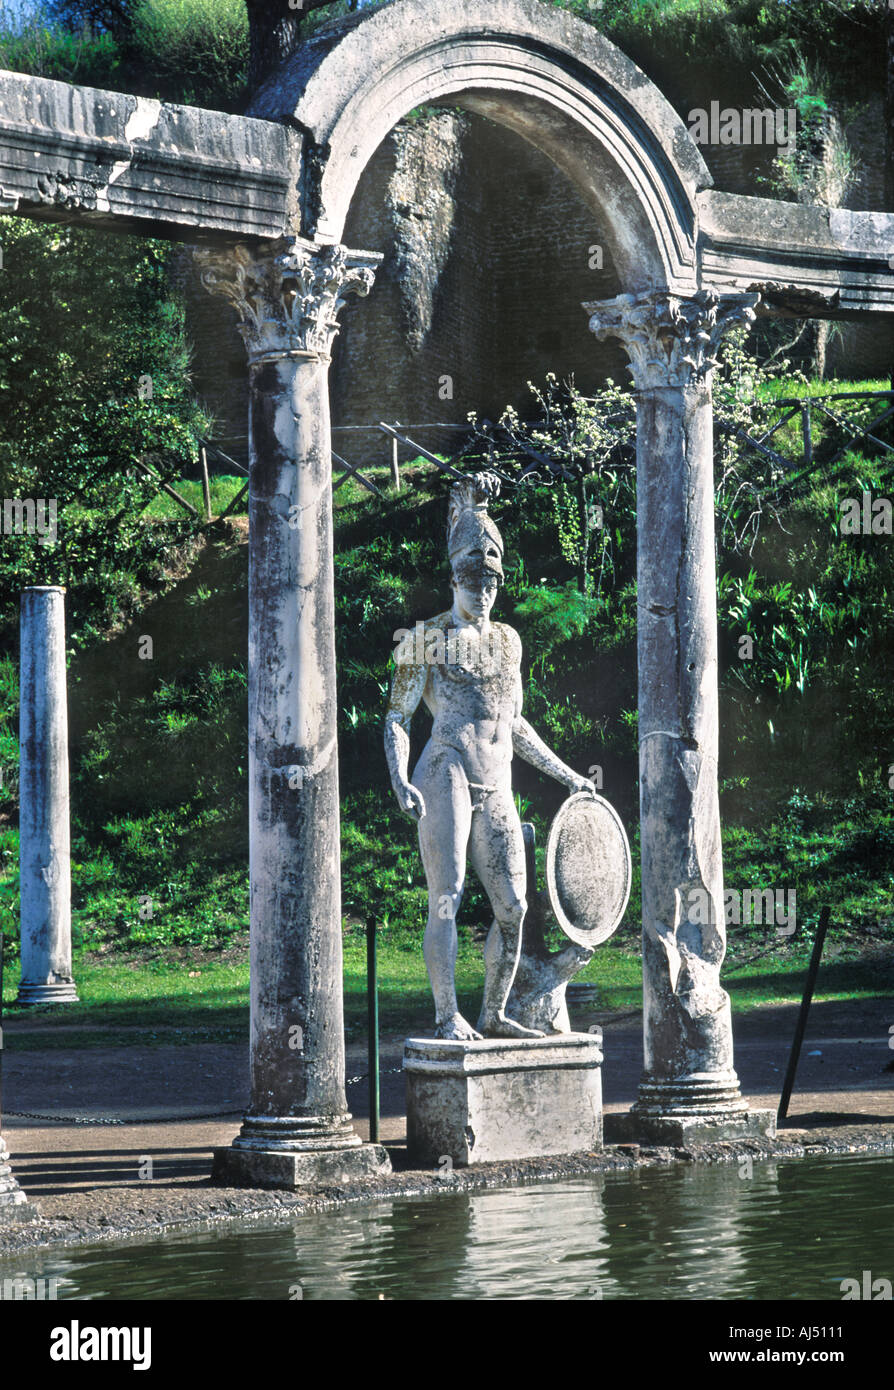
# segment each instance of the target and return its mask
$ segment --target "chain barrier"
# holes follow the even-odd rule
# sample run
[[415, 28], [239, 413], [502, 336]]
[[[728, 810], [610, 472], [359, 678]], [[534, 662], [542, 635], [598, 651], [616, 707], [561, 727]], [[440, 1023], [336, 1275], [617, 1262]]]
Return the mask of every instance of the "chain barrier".
[[12, 1110], [4, 1110], [5, 1117], [11, 1117], [88, 1126], [125, 1126], [131, 1124], [156, 1124], [181, 1121], [186, 1122], [207, 1119], [220, 1118], [243, 1114], [245, 1106], [238, 1109], [184, 1115], [131, 1118], [121, 1118], [44, 1114], [36, 1112], [19, 1112]]
[[[131, 1124], [157, 1124], [175, 1122], [187, 1122], [244, 1115], [245, 1109], [243, 1105], [237, 1109], [182, 1115], [169, 1115], [149, 1118], [122, 1118], [78, 1116], [32, 1112], [22, 1112], [6, 1109], [3, 1113], [8, 1117], [90, 1126], [125, 1126]], [[346, 1079], [346, 1086], [356, 1085], [368, 1078], [368, 1072]], [[404, 1069], [400, 1066], [382, 1070], [381, 1075], [395, 1075], [401, 1074]]]
[[[357, 1076], [351, 1077], [346, 1079], [346, 1086], [357, 1084], [361, 1081], [368, 1079], [370, 1073], [366, 1072]], [[379, 1076], [403, 1074], [403, 1066], [393, 1067], [393, 1068], [380, 1070]]]

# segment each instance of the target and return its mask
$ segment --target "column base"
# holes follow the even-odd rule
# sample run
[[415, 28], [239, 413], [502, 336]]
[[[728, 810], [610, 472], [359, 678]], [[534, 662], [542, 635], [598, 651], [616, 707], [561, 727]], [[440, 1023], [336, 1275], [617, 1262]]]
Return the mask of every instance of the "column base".
[[477, 1042], [410, 1038], [405, 1042], [403, 1067], [406, 1075], [408, 1155], [415, 1164], [443, 1170], [445, 1160], [455, 1166], [597, 1150], [602, 1147], [602, 1101], [601, 1097], [602, 1033], [591, 1034], [563, 1034], [528, 1040], [483, 1039]]
[[214, 1150], [211, 1180], [224, 1186], [292, 1189], [323, 1182], [343, 1183], [391, 1172], [390, 1158], [382, 1145], [363, 1143], [350, 1125], [351, 1115], [336, 1116], [246, 1116], [240, 1134], [229, 1148]]
[[679, 1078], [657, 1079], [646, 1075], [640, 1083], [637, 1099], [630, 1111], [605, 1117], [606, 1142], [639, 1142], [671, 1146], [682, 1146], [754, 1138], [774, 1138], [776, 1133], [776, 1112], [771, 1110], [751, 1110], [742, 1096], [736, 1071], [731, 1069], [720, 1072], [691, 1073]]
[[45, 982], [37, 983], [20, 982], [15, 1004], [24, 1005], [53, 1004], [79, 1002], [79, 997], [73, 980], [54, 983]]
[[776, 1112], [768, 1109], [750, 1110], [724, 1115], [703, 1116], [647, 1115], [634, 1109], [628, 1112], [608, 1114], [604, 1115], [604, 1135], [606, 1144], [631, 1143], [668, 1147], [688, 1147], [692, 1145], [755, 1139], [773, 1139], [776, 1134]]
[[696, 1072], [677, 1078], [655, 1078], [647, 1075], [641, 1080], [632, 1112], [646, 1116], [728, 1116], [747, 1112], [749, 1107], [741, 1095], [739, 1080], [735, 1071], [730, 1069], [725, 1071], [700, 1073]]
[[37, 1219], [38, 1215], [36, 1207], [28, 1201], [13, 1174], [9, 1162], [9, 1154], [4, 1140], [0, 1136], [0, 1225], [26, 1222]]
[[290, 1151], [232, 1147], [214, 1150], [211, 1180], [216, 1184], [230, 1187], [272, 1189], [293, 1189], [326, 1183], [347, 1183], [371, 1177], [387, 1175], [393, 1170], [385, 1147], [377, 1144], [364, 1144], [359, 1142], [355, 1147], [323, 1151]]

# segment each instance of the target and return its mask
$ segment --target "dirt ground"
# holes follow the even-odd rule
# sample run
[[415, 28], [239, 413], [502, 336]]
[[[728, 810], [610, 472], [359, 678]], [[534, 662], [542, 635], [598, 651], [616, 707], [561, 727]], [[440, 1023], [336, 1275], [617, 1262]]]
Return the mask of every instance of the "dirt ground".
[[[72, 1055], [58, 1049], [15, 1053], [16, 1028], [34, 1031], [37, 1020], [14, 1019], [7, 1024], [3, 1076], [3, 1130], [19, 1181], [42, 1218], [29, 1226], [0, 1228], [0, 1253], [41, 1245], [145, 1234], [180, 1222], [311, 1208], [332, 1200], [437, 1187], [434, 1175], [411, 1172], [405, 1154], [404, 1084], [400, 1069], [403, 1037], [382, 1038], [381, 1137], [391, 1155], [395, 1177], [345, 1191], [297, 1194], [248, 1192], [210, 1187], [209, 1178], [212, 1148], [231, 1143], [248, 1097], [246, 1047], [205, 1043], [170, 1046], [89, 1048]], [[894, 1000], [817, 1003], [811, 1013], [788, 1119], [775, 1144], [713, 1145], [697, 1151], [607, 1149], [604, 1154], [536, 1164], [488, 1165], [487, 1172], [468, 1170], [456, 1180], [463, 1187], [639, 1162], [731, 1159], [742, 1148], [759, 1157], [894, 1147], [894, 1052], [888, 1047]], [[736, 1062], [744, 1093], [756, 1107], [776, 1109], [795, 1024], [796, 1005], [771, 1005], [757, 1009], [735, 1020]], [[583, 1016], [573, 1021], [579, 1029], [601, 1022], [605, 1039], [604, 1094], [606, 1112], [628, 1109], [635, 1097], [642, 1059], [641, 1016]], [[348, 1048], [349, 1105], [362, 1138], [369, 1137], [365, 1047]]]

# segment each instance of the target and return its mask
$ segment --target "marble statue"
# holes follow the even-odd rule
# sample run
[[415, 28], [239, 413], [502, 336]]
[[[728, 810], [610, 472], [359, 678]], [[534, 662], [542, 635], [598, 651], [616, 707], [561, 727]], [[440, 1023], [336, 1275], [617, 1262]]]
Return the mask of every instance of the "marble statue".
[[[392, 785], [402, 811], [417, 820], [420, 849], [428, 884], [429, 908], [423, 950], [436, 1007], [436, 1037], [455, 1040], [543, 1037], [545, 1030], [506, 1013], [520, 959], [526, 904], [526, 854], [521, 822], [513, 799], [511, 773], [514, 753], [575, 792], [597, 793], [592, 782], [576, 773], [551, 751], [522, 716], [521, 641], [509, 625], [490, 621], [502, 578], [503, 541], [486, 505], [499, 489], [499, 479], [487, 472], [463, 479], [451, 488], [447, 534], [453, 608], [401, 635], [385, 729], [385, 744]], [[485, 978], [483, 1002], [476, 1029], [460, 1014], [455, 991], [456, 925], [469, 860], [490, 901], [494, 919], [484, 947]], [[434, 717], [431, 735], [410, 777], [410, 724], [421, 700]], [[559, 969], [566, 980], [591, 954], [573, 947]]]

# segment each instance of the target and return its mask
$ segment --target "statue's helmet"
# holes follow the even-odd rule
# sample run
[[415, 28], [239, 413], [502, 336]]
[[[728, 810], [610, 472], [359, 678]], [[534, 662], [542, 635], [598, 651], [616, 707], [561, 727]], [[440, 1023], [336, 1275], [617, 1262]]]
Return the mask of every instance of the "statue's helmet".
[[488, 500], [499, 493], [500, 479], [494, 474], [485, 472], [469, 476], [454, 484], [450, 493], [447, 530], [447, 548], [454, 578], [461, 583], [480, 583], [487, 575], [495, 575], [501, 583], [504, 578], [502, 563], [504, 545], [499, 530], [487, 511]]

